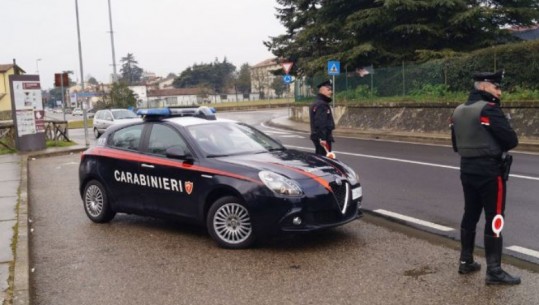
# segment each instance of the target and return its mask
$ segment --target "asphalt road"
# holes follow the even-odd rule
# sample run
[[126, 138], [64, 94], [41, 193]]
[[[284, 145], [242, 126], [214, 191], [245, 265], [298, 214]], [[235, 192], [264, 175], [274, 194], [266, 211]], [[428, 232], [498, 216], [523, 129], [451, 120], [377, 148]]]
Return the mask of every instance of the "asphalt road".
[[[430, 145], [346, 138], [338, 138], [335, 147], [338, 157], [354, 168], [360, 175], [364, 190], [364, 209], [381, 213], [392, 219], [404, 222], [417, 228], [454, 239], [460, 239], [459, 230], [463, 209], [463, 197], [459, 177], [459, 158], [450, 147], [441, 145]], [[539, 198], [539, 154], [513, 152], [515, 158], [508, 187], [505, 227], [503, 231], [505, 242], [504, 253], [539, 265], [539, 221], [539, 207], [535, 198]], [[306, 150], [313, 150], [311, 141], [306, 133], [275, 129], [264, 124], [271, 119], [288, 115], [288, 110], [284, 108], [258, 111], [218, 113], [219, 117], [234, 119], [252, 124], [281, 141], [285, 146]], [[70, 136], [75, 138], [79, 143], [84, 143], [84, 130], [70, 130]], [[481, 219], [477, 231], [477, 245], [483, 246], [481, 234], [485, 221]], [[93, 134], [89, 132], [90, 145], [94, 144]]]
[[29, 161], [29, 210], [32, 304], [40, 305], [131, 304], [396, 304], [473, 304], [484, 305], [539, 304], [539, 295], [536, 291], [539, 274], [507, 265], [506, 270], [523, 276], [523, 284], [508, 288], [488, 287], [484, 285], [484, 271], [465, 277], [457, 274], [458, 251], [445, 245], [443, 237], [418, 238], [415, 233], [392, 224], [379, 225], [380, 221], [368, 216], [345, 226], [315, 234], [285, 237], [263, 242], [256, 248], [238, 251], [221, 249], [216, 246], [204, 229], [173, 222], [122, 214], [107, 224], [95, 224], [86, 218], [78, 191], [77, 173], [80, 155], [74, 154]]

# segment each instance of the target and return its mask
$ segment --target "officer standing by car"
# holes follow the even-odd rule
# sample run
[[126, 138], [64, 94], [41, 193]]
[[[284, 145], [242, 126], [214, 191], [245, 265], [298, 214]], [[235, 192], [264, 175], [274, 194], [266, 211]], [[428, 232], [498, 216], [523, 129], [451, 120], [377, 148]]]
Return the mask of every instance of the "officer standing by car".
[[311, 139], [315, 147], [315, 154], [326, 156], [327, 152], [332, 151], [332, 143], [334, 139], [331, 132], [335, 129], [335, 125], [332, 112], [330, 105], [333, 88], [332, 82], [330, 80], [326, 80], [317, 85], [318, 93], [314, 102], [310, 105], [309, 110], [311, 134]]
[[480, 271], [480, 264], [474, 261], [473, 255], [476, 225], [484, 208], [485, 214], [484, 242], [487, 266], [486, 277], [486, 285], [501, 284], [513, 285], [520, 284], [520, 278], [511, 276], [501, 268], [503, 241], [501, 233], [503, 226], [506, 195], [506, 181], [508, 176], [511, 159], [507, 152], [518, 145], [518, 138], [500, 107], [501, 87], [504, 71], [500, 71], [493, 73], [485, 72], [473, 74], [475, 88], [471, 92], [467, 102], [458, 106], [454, 111], [451, 118], [451, 131], [453, 148], [461, 157], [461, 180], [465, 199], [464, 213], [461, 224], [461, 252], [458, 273], [465, 274]]

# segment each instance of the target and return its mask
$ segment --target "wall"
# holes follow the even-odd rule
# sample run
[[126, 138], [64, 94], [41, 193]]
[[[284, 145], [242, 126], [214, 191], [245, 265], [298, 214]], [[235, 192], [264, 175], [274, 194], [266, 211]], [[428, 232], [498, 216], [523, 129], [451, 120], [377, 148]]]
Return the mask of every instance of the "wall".
[[[454, 109], [459, 103], [437, 104], [413, 104], [400, 104], [372, 106], [337, 106], [334, 111], [337, 127], [345, 129], [358, 129], [368, 131], [386, 131], [420, 133], [449, 133], [449, 119]], [[534, 139], [539, 139], [539, 103], [513, 103], [503, 106], [503, 111], [511, 117], [511, 124], [519, 136]], [[291, 120], [309, 123], [308, 106], [292, 106]]]

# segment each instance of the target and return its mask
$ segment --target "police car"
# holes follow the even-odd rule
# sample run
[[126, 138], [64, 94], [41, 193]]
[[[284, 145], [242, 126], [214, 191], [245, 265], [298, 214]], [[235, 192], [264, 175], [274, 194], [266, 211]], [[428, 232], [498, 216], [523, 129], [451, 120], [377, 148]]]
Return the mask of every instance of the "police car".
[[247, 248], [257, 239], [285, 232], [307, 232], [342, 225], [361, 217], [362, 188], [355, 171], [340, 161], [296, 150], [286, 148], [276, 140], [253, 127], [237, 121], [218, 119], [209, 107], [189, 108], [172, 108], [148, 109], [137, 112], [145, 118], [142, 122], [110, 127], [98, 140], [95, 146], [82, 153], [79, 171], [80, 191], [86, 215], [95, 223], [105, 223], [111, 221], [117, 213], [129, 213], [191, 221], [206, 226], [210, 236], [223, 248]]

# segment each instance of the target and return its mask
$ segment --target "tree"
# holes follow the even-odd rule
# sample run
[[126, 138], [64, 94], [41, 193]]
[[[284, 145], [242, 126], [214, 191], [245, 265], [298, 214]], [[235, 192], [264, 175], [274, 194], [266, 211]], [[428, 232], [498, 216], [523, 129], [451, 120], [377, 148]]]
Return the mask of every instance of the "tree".
[[248, 63], [244, 63], [240, 68], [239, 72], [237, 76], [236, 85], [237, 90], [243, 94], [249, 94], [251, 91], [251, 78], [250, 67]]
[[324, 69], [326, 62], [331, 59], [340, 60], [342, 65], [357, 67], [373, 64], [389, 65], [406, 61], [416, 61], [421, 54], [453, 54], [457, 52], [466, 52], [488, 46], [506, 43], [518, 39], [510, 35], [507, 27], [513, 25], [529, 25], [539, 20], [539, 2], [535, 0], [361, 0], [354, 1], [341, 0], [276, 0], [281, 7], [277, 7], [277, 16], [287, 30], [285, 34], [274, 37], [264, 43], [275, 56], [296, 62], [297, 74], [311, 76]]
[[119, 83], [113, 83], [111, 89], [110, 93], [106, 94], [103, 98], [102, 103], [98, 103], [95, 108], [97, 109], [106, 108], [121, 108], [136, 107], [137, 100], [133, 91], [129, 89], [127, 84], [121, 82]]
[[219, 62], [217, 57], [214, 62], [209, 64], [195, 64], [182, 72], [180, 74], [173, 82], [174, 87], [178, 88], [209, 87], [213, 89], [215, 93], [223, 93], [234, 81], [233, 72], [237, 69], [233, 64], [229, 63], [225, 57], [222, 62]]
[[280, 98], [283, 94], [286, 88], [286, 87], [281, 77], [275, 77], [272, 82], [271, 87], [275, 92], [276, 96]]
[[138, 66], [138, 62], [135, 59], [132, 53], [128, 53], [126, 57], [121, 58], [122, 68], [121, 66], [120, 72], [121, 74], [120, 81], [127, 83], [128, 85], [132, 85], [137, 83], [141, 81], [142, 77], [143, 69]]
[[88, 84], [93, 85], [97, 85], [99, 84], [97, 80], [95, 80], [97, 79], [91, 76], [89, 76], [87, 82]]

